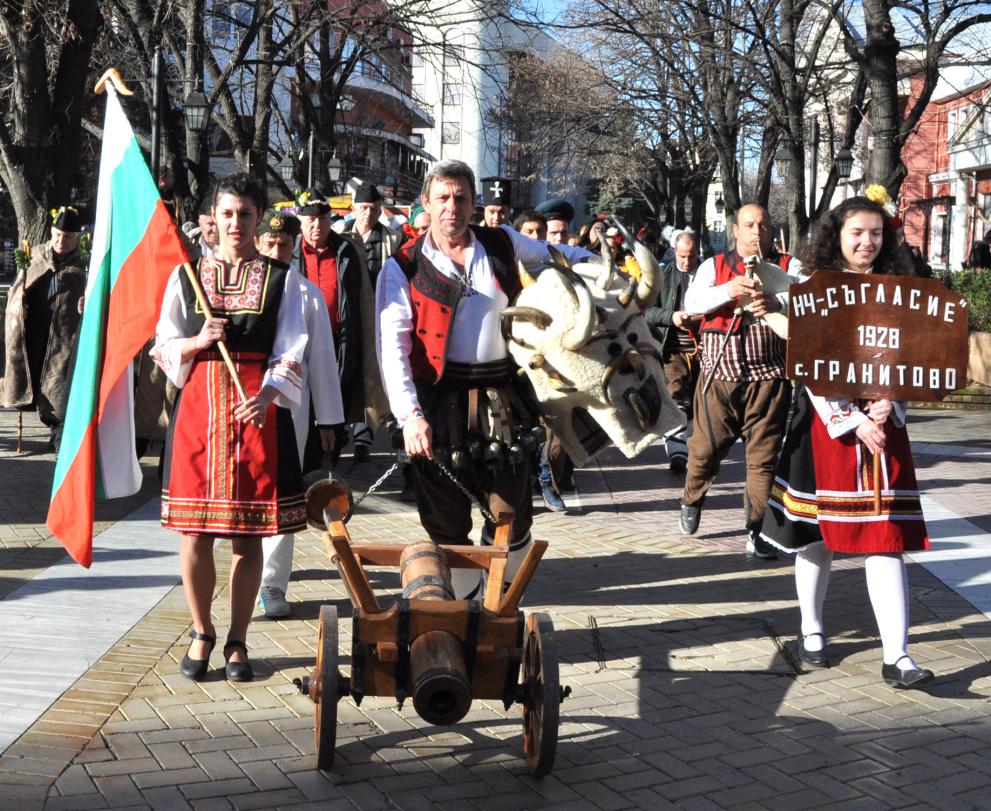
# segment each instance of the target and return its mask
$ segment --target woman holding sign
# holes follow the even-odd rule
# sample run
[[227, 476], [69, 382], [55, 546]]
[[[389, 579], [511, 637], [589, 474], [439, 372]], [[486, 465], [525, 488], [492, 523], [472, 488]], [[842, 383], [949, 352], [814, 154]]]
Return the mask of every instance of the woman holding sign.
[[[762, 531], [763, 538], [784, 551], [796, 553], [795, 575], [802, 620], [799, 653], [805, 664], [827, 667], [822, 613], [834, 552], [864, 554], [868, 591], [883, 645], [882, 679], [893, 688], [912, 689], [933, 681], [933, 672], [919, 667], [908, 653], [908, 588], [903, 552], [926, 549], [928, 541], [905, 424], [905, 404], [888, 400], [857, 400], [820, 397], [808, 390], [799, 398], [779, 465]], [[813, 272], [820, 270], [867, 274], [911, 275], [911, 268], [898, 244], [886, 210], [866, 197], [855, 197], [834, 208], [818, 223], [802, 263]], [[884, 496], [880, 510], [875, 509], [873, 454], [880, 455], [880, 479]]]

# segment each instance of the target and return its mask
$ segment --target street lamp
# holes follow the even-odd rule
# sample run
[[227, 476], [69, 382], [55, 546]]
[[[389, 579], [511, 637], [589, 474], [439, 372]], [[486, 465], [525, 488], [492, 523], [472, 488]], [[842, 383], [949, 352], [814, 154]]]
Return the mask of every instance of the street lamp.
[[294, 178], [294, 164], [288, 153], [288, 151], [278, 165], [279, 174], [284, 183], [288, 186], [291, 184]]
[[849, 179], [851, 175], [853, 167], [854, 159], [852, 152], [848, 149], [844, 147], [835, 157], [834, 162], [837, 178], [844, 181]]
[[327, 165], [328, 176], [331, 186], [332, 193], [336, 193], [336, 185], [340, 179], [342, 167], [341, 161], [337, 156], [335, 150]]
[[194, 90], [185, 98], [183, 109], [187, 128], [193, 132], [202, 133], [206, 128], [206, 123], [209, 112], [209, 105], [207, 97], [200, 90]]
[[774, 164], [777, 174], [783, 179], [790, 177], [794, 160], [790, 144], [785, 140], [779, 147], [774, 157]]
[[717, 197], [715, 201], [715, 209], [717, 214], [722, 214], [725, 208], [725, 202], [722, 194], [720, 193]]

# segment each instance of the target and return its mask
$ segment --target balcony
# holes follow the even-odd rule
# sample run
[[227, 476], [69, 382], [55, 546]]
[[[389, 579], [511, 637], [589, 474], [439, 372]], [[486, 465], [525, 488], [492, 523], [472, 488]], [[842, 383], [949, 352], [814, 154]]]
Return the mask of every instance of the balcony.
[[356, 72], [347, 82], [345, 92], [355, 98], [365, 95], [371, 96], [375, 101], [388, 109], [398, 117], [408, 122], [411, 128], [429, 128], [434, 126], [434, 118], [416, 98], [378, 77], [365, 72]]

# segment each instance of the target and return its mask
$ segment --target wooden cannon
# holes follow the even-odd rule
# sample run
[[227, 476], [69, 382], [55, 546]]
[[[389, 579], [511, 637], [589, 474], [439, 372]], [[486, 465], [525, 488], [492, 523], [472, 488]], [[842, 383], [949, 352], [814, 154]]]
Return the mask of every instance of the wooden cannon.
[[[338, 620], [336, 606], [324, 605], [320, 610], [316, 665], [309, 676], [294, 681], [315, 702], [315, 734], [319, 769], [329, 770], [335, 755], [337, 702], [348, 695], [359, 704], [365, 696], [395, 696], [400, 708], [409, 697], [418, 715], [430, 724], [451, 725], [463, 719], [474, 699], [500, 699], [507, 710], [516, 702], [522, 706], [524, 756], [531, 775], [542, 776], [551, 772], [556, 751], [560, 704], [571, 690], [560, 686], [558, 660], [552, 623], [547, 613], [523, 614], [517, 606], [547, 547], [547, 541], [534, 541], [507, 590], [502, 590], [509, 548], [510, 516], [499, 516], [493, 547], [438, 545], [428, 541], [411, 544], [353, 543], [345, 525], [353, 504], [346, 484], [325, 480], [306, 494], [310, 525], [323, 530], [324, 545], [337, 566], [354, 607], [350, 676], [341, 673], [338, 664]], [[450, 568], [483, 569], [488, 575], [483, 600], [455, 600], [450, 585]], [[400, 567], [404, 590], [401, 597], [386, 603], [376, 598], [363, 566]]]

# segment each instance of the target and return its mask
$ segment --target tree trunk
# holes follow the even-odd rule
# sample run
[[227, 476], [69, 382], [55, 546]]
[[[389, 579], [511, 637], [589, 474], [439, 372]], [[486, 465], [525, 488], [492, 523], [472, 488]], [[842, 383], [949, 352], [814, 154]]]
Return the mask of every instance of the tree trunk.
[[906, 172], [900, 153], [902, 144], [899, 133], [901, 115], [898, 98], [898, 77], [896, 61], [900, 48], [890, 17], [889, 0], [863, 0], [866, 29], [863, 64], [871, 99], [871, 122], [872, 144], [866, 169], [866, 182], [884, 184], [895, 199]]

